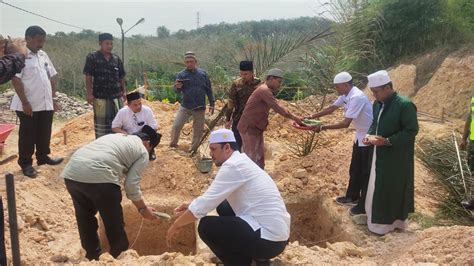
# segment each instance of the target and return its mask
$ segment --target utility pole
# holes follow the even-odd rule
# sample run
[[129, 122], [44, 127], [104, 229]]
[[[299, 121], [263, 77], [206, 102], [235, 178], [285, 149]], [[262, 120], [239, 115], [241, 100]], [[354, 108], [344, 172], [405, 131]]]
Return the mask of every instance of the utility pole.
[[124, 50], [124, 48], [125, 34], [129, 31], [134, 27], [141, 23], [143, 23], [145, 20], [146, 19], [142, 18], [139, 20], [132, 26], [128, 29], [124, 31], [122, 27], [123, 21], [123, 19], [121, 18], [117, 18], [116, 20], [120, 27], [121, 31], [121, 35], [122, 39], [121, 38], [122, 44], [122, 61], [125, 65]]
[[197, 29], [201, 28], [200, 27], [200, 13], [201, 12], [197, 11]]

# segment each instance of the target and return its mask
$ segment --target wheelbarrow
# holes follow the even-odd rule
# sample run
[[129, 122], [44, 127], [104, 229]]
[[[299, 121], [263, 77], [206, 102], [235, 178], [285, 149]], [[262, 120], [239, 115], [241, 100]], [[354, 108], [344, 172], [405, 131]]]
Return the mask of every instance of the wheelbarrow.
[[[0, 157], [3, 153], [4, 147], [5, 146], [5, 142], [11, 132], [15, 127], [17, 125], [13, 124], [0, 124]], [[3, 164], [12, 159], [16, 157], [16, 155], [12, 155], [0, 161], [0, 164]]]

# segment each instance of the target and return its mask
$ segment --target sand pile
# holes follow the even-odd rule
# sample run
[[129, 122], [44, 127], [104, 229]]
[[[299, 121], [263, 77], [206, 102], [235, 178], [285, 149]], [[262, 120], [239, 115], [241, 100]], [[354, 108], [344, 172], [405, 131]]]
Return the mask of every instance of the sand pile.
[[415, 80], [416, 78], [416, 65], [408, 65], [402, 64], [391, 70], [390, 69], [389, 74], [392, 80], [395, 89], [405, 96], [410, 97], [414, 96], [416, 92]]

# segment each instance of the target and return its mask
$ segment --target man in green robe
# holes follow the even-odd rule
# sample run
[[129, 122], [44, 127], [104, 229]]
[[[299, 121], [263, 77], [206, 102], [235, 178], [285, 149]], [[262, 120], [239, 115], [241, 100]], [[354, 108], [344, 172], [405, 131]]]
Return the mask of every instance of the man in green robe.
[[381, 235], [388, 233], [396, 229], [405, 230], [408, 224], [408, 213], [414, 212], [414, 148], [415, 138], [418, 132], [417, 110], [415, 105], [407, 98], [400, 95], [393, 90], [393, 86], [387, 71], [382, 70], [368, 76], [368, 84], [376, 100], [373, 106], [373, 122], [364, 143], [373, 145], [373, 151], [370, 159], [371, 165], [369, 182], [365, 206], [367, 214], [368, 229], [372, 232]]

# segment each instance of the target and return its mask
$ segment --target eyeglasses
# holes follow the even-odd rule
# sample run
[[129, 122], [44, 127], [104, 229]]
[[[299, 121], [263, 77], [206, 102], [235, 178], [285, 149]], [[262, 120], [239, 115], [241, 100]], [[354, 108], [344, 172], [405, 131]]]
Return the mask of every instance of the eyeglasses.
[[146, 123], [144, 121], [138, 122], [138, 119], [136, 115], [134, 114], [133, 113], [133, 118], [136, 124], [136, 125], [141, 126], [142, 126]]

